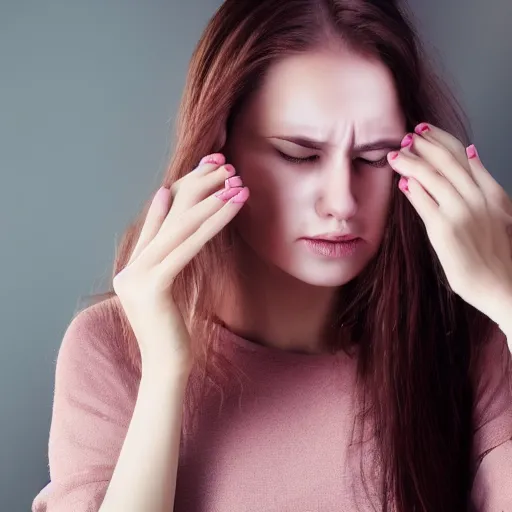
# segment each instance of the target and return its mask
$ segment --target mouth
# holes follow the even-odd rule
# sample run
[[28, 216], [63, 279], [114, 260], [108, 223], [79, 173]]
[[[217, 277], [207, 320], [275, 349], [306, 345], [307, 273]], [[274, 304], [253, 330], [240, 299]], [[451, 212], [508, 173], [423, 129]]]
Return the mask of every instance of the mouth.
[[352, 235], [335, 236], [323, 235], [318, 235], [320, 236], [312, 237], [304, 237], [305, 240], [322, 241], [336, 243], [343, 242], [347, 242], [353, 240], [357, 240], [359, 237]]
[[339, 237], [336, 239], [329, 238], [329, 239], [319, 237], [315, 238], [302, 238], [303, 242], [308, 249], [317, 255], [330, 258], [338, 258], [352, 256], [358, 251], [363, 240], [359, 237], [349, 236], [344, 237]]

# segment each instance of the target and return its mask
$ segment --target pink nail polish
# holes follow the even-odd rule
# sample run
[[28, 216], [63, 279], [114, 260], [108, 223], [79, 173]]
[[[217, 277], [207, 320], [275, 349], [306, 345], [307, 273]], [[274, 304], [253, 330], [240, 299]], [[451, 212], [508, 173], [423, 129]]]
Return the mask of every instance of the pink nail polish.
[[249, 190], [246, 186], [237, 194], [230, 200], [230, 202], [235, 203], [242, 203], [246, 201], [248, 199], [249, 195]]
[[239, 193], [242, 189], [238, 187], [233, 188], [225, 189], [215, 194], [215, 196], [222, 200], [226, 202], [227, 201], [232, 198]]
[[402, 148], [407, 146], [411, 144], [413, 140], [413, 138], [412, 134], [407, 134], [403, 139], [401, 142], [401, 146]]
[[401, 177], [401, 178], [399, 181], [398, 185], [400, 189], [401, 190], [405, 192], [409, 191], [408, 186], [408, 179], [404, 177]]
[[418, 134], [422, 134], [430, 130], [429, 125], [426, 123], [420, 123], [415, 129], [414, 131]]
[[202, 158], [198, 165], [198, 166], [202, 165], [206, 163], [212, 163], [218, 165], [223, 165], [225, 162], [225, 156], [220, 153], [216, 153], [214, 154], [208, 155]]
[[474, 157], [479, 157], [478, 153], [474, 144], [472, 144], [466, 148], [466, 153], [469, 159], [476, 158]]
[[243, 185], [242, 180], [240, 176], [234, 176], [225, 180], [225, 188], [242, 187]]
[[228, 173], [229, 174], [235, 174], [236, 172], [234, 166], [230, 164], [225, 164], [224, 167]]
[[399, 152], [397, 151], [393, 151], [389, 153], [388, 152], [388, 156], [390, 160], [393, 160], [397, 158], [399, 154]]

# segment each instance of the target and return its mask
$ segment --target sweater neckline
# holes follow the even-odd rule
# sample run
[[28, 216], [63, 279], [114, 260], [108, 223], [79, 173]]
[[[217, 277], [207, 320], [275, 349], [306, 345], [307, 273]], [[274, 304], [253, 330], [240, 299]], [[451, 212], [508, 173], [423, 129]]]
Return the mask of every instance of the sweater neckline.
[[332, 361], [337, 358], [347, 355], [341, 350], [335, 353], [324, 352], [322, 353], [311, 353], [287, 350], [261, 344], [237, 334], [230, 329], [219, 319], [216, 323], [219, 328], [221, 343], [228, 343], [261, 356], [266, 356], [272, 358], [278, 358], [284, 360], [289, 360], [309, 362], [318, 361]]

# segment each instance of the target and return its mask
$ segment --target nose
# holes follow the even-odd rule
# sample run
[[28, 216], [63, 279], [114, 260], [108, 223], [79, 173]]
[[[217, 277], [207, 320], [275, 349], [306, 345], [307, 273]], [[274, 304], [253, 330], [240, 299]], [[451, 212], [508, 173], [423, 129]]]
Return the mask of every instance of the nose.
[[351, 160], [346, 159], [335, 165], [330, 164], [328, 168], [324, 169], [320, 176], [320, 184], [316, 207], [318, 215], [322, 217], [333, 217], [338, 220], [348, 219], [355, 215], [357, 208], [357, 202], [353, 192], [354, 182], [352, 173]]

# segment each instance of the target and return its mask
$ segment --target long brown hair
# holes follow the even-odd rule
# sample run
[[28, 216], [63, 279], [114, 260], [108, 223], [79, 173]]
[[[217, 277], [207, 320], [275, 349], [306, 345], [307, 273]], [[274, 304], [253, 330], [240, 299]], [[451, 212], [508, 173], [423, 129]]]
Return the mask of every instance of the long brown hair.
[[[470, 377], [480, 346], [491, 334], [492, 322], [452, 293], [421, 220], [398, 189], [395, 175], [391, 207], [383, 241], [377, 254], [360, 275], [345, 286], [331, 323], [340, 335], [333, 340], [332, 350], [349, 349], [347, 339], [358, 346], [358, 377], [363, 393], [362, 422], [371, 415], [383, 476], [381, 489], [382, 509], [404, 512], [467, 510], [472, 477], [472, 415], [474, 386]], [[355, 52], [380, 59], [391, 70], [409, 131], [424, 120], [447, 130], [469, 145], [467, 122], [445, 83], [432, 69], [404, 6], [388, 0], [226, 0], [206, 27], [192, 58], [180, 109], [174, 148], [162, 184], [167, 187], [193, 169], [202, 156], [224, 149], [218, 143], [225, 128], [229, 140], [231, 121], [253, 91], [260, 85], [270, 65], [286, 56], [341, 42]], [[207, 380], [222, 392], [221, 380], [238, 376], [236, 368], [217, 351], [218, 325], [215, 320], [215, 308], [222, 285], [229, 278], [232, 250], [236, 237], [229, 225], [178, 275], [171, 292], [189, 324], [196, 363], [201, 368], [203, 384], [195, 401], [186, 401], [190, 413], [184, 416], [184, 436], [189, 429], [185, 419], [197, 412]], [[140, 376], [140, 359], [136, 340], [112, 288], [107, 293], [93, 296], [96, 302], [103, 301], [122, 328], [122, 345], [116, 348], [126, 353], [128, 366]], [[137, 240], [152, 198], [148, 199], [144, 209], [128, 228], [117, 249], [113, 277], [125, 267]]]

